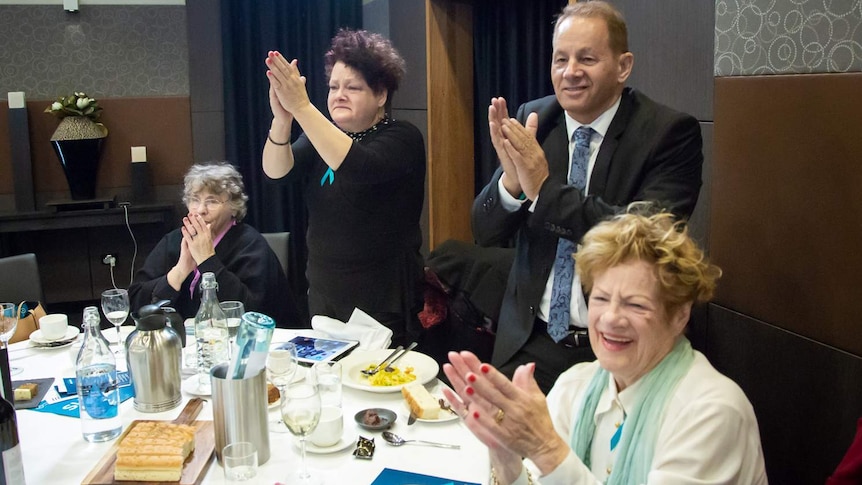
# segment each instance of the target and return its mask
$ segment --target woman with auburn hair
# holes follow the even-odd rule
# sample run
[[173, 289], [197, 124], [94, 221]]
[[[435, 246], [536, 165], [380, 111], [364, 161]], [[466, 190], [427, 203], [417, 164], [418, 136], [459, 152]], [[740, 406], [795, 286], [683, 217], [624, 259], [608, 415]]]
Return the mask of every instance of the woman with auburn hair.
[[[492, 465], [492, 484], [530, 483], [578, 485], [595, 484], [767, 484], [757, 422], [751, 405], [738, 385], [715, 370], [701, 353], [693, 350], [684, 333], [693, 303], [708, 301], [722, 272], [707, 261], [682, 224], [666, 213], [650, 215], [627, 213], [601, 223], [586, 233], [577, 252], [576, 268], [588, 294], [589, 340], [597, 361], [577, 364], [560, 375], [546, 399], [533, 377], [535, 363], [518, 366], [511, 380], [467, 352], [451, 352], [444, 370], [456, 392], [443, 391], [471, 431], [488, 446]], [[521, 457], [529, 458], [531, 468], [525, 467]]]
[[[422, 270], [420, 217], [424, 200], [425, 160], [424, 140], [418, 129], [408, 122], [393, 119], [386, 109], [405, 72], [404, 61], [388, 40], [379, 35], [362, 30], [341, 30], [332, 40], [331, 49], [325, 56], [325, 67], [329, 85], [328, 108], [331, 122], [311, 103], [296, 59], [289, 61], [276, 51], [270, 52], [265, 61], [270, 85], [269, 98], [273, 119], [263, 152], [263, 171], [270, 178], [285, 182], [300, 178], [307, 199], [308, 215], [307, 245], [308, 249], [309, 312], [347, 322], [355, 308], [359, 308], [393, 331], [393, 344], [405, 344], [417, 337], [419, 330], [418, 315], [422, 302]], [[294, 143], [290, 141], [291, 126], [295, 120], [304, 132]]]

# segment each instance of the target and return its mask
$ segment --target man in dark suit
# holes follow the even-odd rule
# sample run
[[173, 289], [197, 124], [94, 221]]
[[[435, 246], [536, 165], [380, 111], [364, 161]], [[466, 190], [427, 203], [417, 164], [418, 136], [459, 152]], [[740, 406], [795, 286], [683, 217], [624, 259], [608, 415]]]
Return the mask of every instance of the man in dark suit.
[[[698, 120], [657, 103], [625, 85], [633, 65], [633, 54], [628, 51], [626, 25], [618, 11], [604, 1], [581, 2], [565, 7], [555, 25], [551, 74], [555, 95], [529, 102], [519, 108], [516, 120], [508, 118], [506, 103], [502, 98], [492, 99], [488, 117], [492, 140], [501, 166], [473, 203], [472, 218], [474, 236], [481, 246], [498, 246], [516, 240], [516, 254], [501, 309], [492, 363], [510, 377], [519, 365], [536, 361], [535, 377], [546, 394], [561, 372], [577, 362], [594, 360], [589, 338], [603, 345], [604, 336], [588, 336], [585, 299], [577, 275], [572, 276], [571, 258], [575, 245], [590, 228], [636, 201], [653, 201], [682, 217], [691, 216], [701, 186], [702, 142]], [[587, 133], [576, 142], [575, 132]], [[634, 344], [614, 341], [611, 346]]]

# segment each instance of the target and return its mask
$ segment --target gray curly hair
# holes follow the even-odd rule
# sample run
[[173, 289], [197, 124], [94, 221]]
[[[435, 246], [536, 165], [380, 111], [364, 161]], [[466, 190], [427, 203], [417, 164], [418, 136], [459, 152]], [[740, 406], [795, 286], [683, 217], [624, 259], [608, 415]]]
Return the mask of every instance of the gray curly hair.
[[227, 202], [236, 221], [240, 222], [245, 216], [247, 212], [246, 204], [248, 197], [244, 191], [244, 184], [241, 175], [233, 165], [224, 161], [193, 165], [184, 177], [183, 203], [187, 204], [193, 196], [203, 190], [207, 190], [216, 195], [228, 194]]

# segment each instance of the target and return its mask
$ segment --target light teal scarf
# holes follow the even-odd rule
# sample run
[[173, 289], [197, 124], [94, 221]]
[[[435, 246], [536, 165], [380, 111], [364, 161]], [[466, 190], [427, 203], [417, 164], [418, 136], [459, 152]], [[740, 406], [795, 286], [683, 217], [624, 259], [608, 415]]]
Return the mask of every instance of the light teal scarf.
[[[612, 473], [607, 480], [607, 485], [626, 485], [646, 483], [653, 457], [656, 442], [665, 407], [677, 384], [688, 371], [694, 359], [694, 352], [687, 338], [681, 336], [672, 350], [657, 366], [644, 376], [634, 408], [627, 413]], [[571, 439], [571, 447], [586, 465], [590, 468], [590, 452], [595, 430], [595, 412], [601, 396], [609, 382], [609, 372], [600, 367], [587, 387], [582, 405], [577, 415]]]

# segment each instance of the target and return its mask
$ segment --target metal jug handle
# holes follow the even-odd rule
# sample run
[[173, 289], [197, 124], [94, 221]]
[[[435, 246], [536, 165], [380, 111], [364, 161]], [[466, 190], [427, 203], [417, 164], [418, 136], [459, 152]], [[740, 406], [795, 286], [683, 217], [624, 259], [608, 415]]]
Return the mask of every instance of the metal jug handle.
[[169, 326], [176, 332], [180, 339], [182, 348], [184, 348], [186, 344], [186, 334], [182, 316], [172, 307], [162, 307]]

